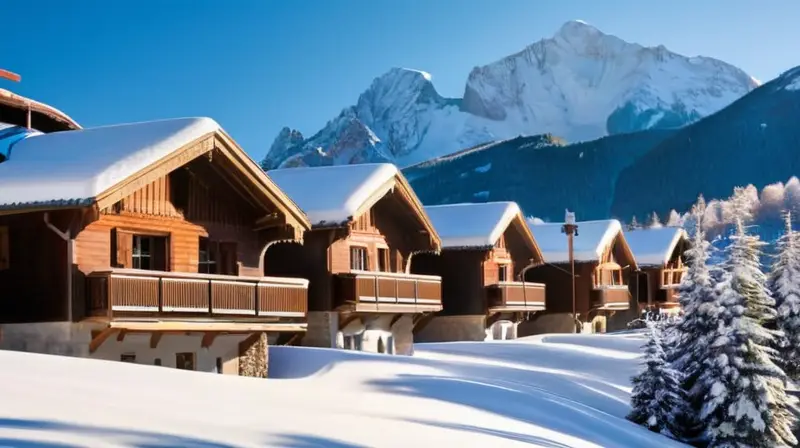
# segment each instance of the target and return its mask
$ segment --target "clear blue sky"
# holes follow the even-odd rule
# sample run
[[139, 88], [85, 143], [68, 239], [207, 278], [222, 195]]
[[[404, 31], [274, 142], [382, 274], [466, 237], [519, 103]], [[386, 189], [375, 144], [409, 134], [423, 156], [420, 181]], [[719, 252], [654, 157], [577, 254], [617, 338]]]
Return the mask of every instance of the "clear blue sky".
[[796, 0], [658, 0], [219, 0], [73, 0], [1, 0], [0, 9], [3, 25], [0, 43], [0, 67], [22, 74], [21, 85], [0, 80], [0, 86], [59, 107], [85, 126], [185, 116], [205, 115], [215, 118], [257, 161], [262, 158], [280, 128], [288, 124], [309, 136], [347, 105], [353, 104], [372, 79], [394, 66], [422, 69], [432, 73], [435, 86], [444, 96], [460, 96], [469, 71], [475, 66], [489, 63], [554, 33], [567, 19], [582, 19], [611, 34], [646, 45], [664, 44], [671, 50], [688, 55], [707, 55], [733, 63], [764, 82], [800, 63], [796, 46], [800, 39], [800, 3]]

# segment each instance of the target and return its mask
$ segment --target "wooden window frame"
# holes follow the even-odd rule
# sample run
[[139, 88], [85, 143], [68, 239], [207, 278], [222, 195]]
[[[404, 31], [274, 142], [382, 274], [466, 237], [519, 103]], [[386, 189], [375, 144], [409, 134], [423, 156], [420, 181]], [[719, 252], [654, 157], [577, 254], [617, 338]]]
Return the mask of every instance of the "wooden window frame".
[[[120, 227], [116, 227], [111, 230], [111, 238], [112, 242], [111, 247], [112, 255], [111, 253], [112, 267], [134, 269], [133, 264], [133, 238], [137, 237], [164, 238], [164, 272], [170, 271], [172, 265], [171, 250], [172, 234], [168, 232], [145, 229]], [[130, 236], [130, 252], [120, 256], [120, 234]], [[125, 258], [121, 262], [120, 258]]]
[[[198, 273], [205, 274], [217, 274], [219, 267], [218, 259], [219, 255], [219, 248], [218, 246], [219, 242], [212, 240], [206, 236], [200, 235], [198, 242]], [[203, 250], [203, 244], [205, 241], [206, 247], [205, 253]], [[203, 256], [204, 252], [205, 254], [205, 261]]]
[[[376, 269], [380, 272], [391, 272], [391, 264], [390, 262], [391, 258], [390, 254], [390, 250], [388, 246], [378, 245], [376, 249], [377, 253], [377, 264]], [[383, 266], [380, 265], [383, 264]]]
[[0, 226], [0, 271], [7, 270], [11, 268], [10, 263], [10, 237], [9, 235], [10, 231], [8, 226]]
[[[498, 283], [505, 282], [511, 281], [509, 279], [509, 272], [511, 264], [509, 263], [497, 263], [498, 269]], [[503, 275], [501, 277], [501, 273], [502, 271]]]
[[[354, 245], [349, 245], [350, 258], [349, 262], [351, 271], [370, 271], [370, 263], [369, 248], [364, 245]], [[363, 251], [363, 259], [362, 268], [355, 267], [356, 265], [354, 256], [356, 251]]]

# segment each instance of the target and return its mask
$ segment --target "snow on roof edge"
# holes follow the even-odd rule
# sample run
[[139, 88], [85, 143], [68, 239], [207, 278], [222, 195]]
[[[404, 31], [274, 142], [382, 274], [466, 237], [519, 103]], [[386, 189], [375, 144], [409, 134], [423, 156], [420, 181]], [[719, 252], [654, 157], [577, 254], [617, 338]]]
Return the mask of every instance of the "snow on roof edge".
[[[495, 245], [497, 241], [517, 216], [524, 220], [521, 216], [521, 212], [517, 203], [509, 201], [497, 201], [482, 203], [466, 203], [446, 204], [422, 207], [442, 241], [441, 245], [442, 249], [469, 249], [491, 247]], [[446, 223], [458, 226], [467, 224], [458, 218], [464, 218], [457, 213], [463, 212], [470, 207], [477, 212], [483, 211], [486, 218], [494, 217], [494, 223], [471, 221], [475, 224], [485, 224], [480, 229], [473, 227], [473, 231], [458, 236], [452, 228], [442, 228], [446, 218], [457, 219], [457, 223]], [[497, 213], [502, 205], [502, 213]], [[492, 226], [487, 229], [486, 223]], [[454, 212], [446, 216], [448, 211]]]
[[266, 174], [306, 215], [313, 228], [338, 227], [348, 222], [375, 192], [378, 188], [400, 173], [395, 165], [387, 163], [340, 165], [308, 167], [284, 168], [269, 170]]
[[[647, 266], [659, 266], [668, 263], [677, 245], [681, 239], [688, 239], [688, 234], [683, 228], [677, 227], [662, 227], [653, 229], [638, 229], [628, 231], [626, 239], [637, 262], [640, 267]], [[651, 234], [658, 232], [671, 232], [672, 235], [667, 244], [662, 247], [656, 247], [648, 248], [636, 247], [639, 243], [638, 238], [648, 232]], [[657, 244], [659, 243], [663, 244], [664, 240], [653, 239], [647, 243]]]
[[[622, 227], [620, 222], [615, 219], [577, 222], [578, 228], [578, 235], [574, 238], [573, 257], [576, 262], [594, 262], [599, 261], [605, 247], [612, 242], [618, 235], [622, 234]], [[556, 264], [568, 262], [569, 258], [566, 236], [560, 236], [563, 223], [545, 223], [535, 224], [528, 221], [528, 226], [540, 249], [545, 262]], [[557, 238], [563, 241], [563, 248], [560, 242], [556, 243], [550, 241]], [[590, 240], [581, 240], [581, 236]], [[580, 246], [586, 241], [587, 246]], [[586, 230], [591, 230], [588, 235]]]

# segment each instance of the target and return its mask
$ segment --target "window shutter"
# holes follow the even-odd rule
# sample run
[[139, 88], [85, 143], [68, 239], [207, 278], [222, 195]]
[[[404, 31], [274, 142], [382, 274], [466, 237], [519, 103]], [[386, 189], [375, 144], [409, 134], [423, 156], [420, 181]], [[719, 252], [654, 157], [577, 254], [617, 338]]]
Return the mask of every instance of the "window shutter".
[[112, 254], [113, 258], [112, 263], [114, 267], [123, 268], [132, 268], [132, 253], [133, 237], [132, 233], [114, 229], [112, 236], [113, 242], [112, 247], [115, 249]]
[[10, 269], [10, 249], [9, 234], [8, 227], [0, 227], [0, 270]]

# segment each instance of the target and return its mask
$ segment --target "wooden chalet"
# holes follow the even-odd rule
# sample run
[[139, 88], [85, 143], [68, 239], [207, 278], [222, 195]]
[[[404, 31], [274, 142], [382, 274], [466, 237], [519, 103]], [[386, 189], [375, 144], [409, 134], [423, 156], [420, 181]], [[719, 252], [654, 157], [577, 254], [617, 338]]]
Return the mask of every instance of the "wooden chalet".
[[442, 276], [443, 310], [415, 327], [415, 341], [422, 342], [499, 339], [513, 339], [516, 335], [516, 324], [534, 313], [545, 310], [545, 284], [519, 281], [523, 269], [534, 264], [542, 264], [542, 254], [528, 227], [517, 204], [513, 202], [490, 202], [427, 206], [425, 210], [443, 241], [441, 254], [427, 253], [416, 255], [411, 264], [412, 273]]
[[633, 290], [638, 300], [639, 307], [638, 311], [649, 310], [659, 310], [663, 313], [677, 313], [680, 309], [678, 301], [678, 288], [687, 269], [685, 262], [685, 252], [689, 246], [688, 234], [682, 229], [674, 227], [657, 228], [630, 230], [626, 232], [626, 239], [637, 261], [640, 271], [632, 281]]
[[9, 159], [0, 164], [0, 287], [0, 348], [91, 357], [206, 371], [262, 376], [266, 374], [266, 343], [286, 343], [306, 330], [307, 280], [265, 277], [264, 254], [275, 242], [298, 241], [310, 226], [306, 217], [211, 118], [188, 118], [83, 129], [31, 136], [17, 143]]
[[313, 228], [305, 234], [303, 245], [282, 245], [267, 253], [266, 265], [276, 267], [275, 275], [302, 277], [310, 279], [308, 329], [302, 344], [323, 347], [337, 347], [375, 352], [408, 354], [413, 350], [412, 326], [422, 315], [442, 310], [441, 276], [410, 274], [410, 264], [420, 253], [437, 252], [440, 248], [440, 239], [417, 197], [399, 170], [392, 164], [360, 164], [324, 167], [276, 169], [267, 173], [307, 215]]
[[608, 318], [619, 312], [625, 312], [631, 309], [632, 296], [628, 287], [631, 274], [638, 270], [637, 263], [617, 220], [578, 222], [578, 234], [574, 236], [573, 253], [575, 268], [575, 310], [577, 321], [573, 318], [572, 279], [567, 235], [561, 232], [563, 224], [530, 224], [530, 229], [541, 249], [545, 264], [528, 270], [525, 277], [526, 281], [544, 283], [547, 289], [546, 311], [538, 314], [530, 324], [521, 326], [520, 333], [525, 334], [563, 332], [573, 332], [578, 328], [583, 332], [605, 332]]

